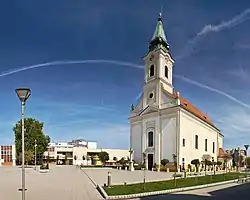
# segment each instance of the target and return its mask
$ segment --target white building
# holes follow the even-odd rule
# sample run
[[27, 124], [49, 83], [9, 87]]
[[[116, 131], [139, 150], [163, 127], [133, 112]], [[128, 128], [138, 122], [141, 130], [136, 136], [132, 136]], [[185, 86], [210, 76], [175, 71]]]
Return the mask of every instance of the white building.
[[165, 158], [172, 162], [174, 153], [177, 157], [177, 165], [185, 167], [194, 159], [198, 159], [201, 161], [203, 155], [209, 155], [216, 160], [220, 149], [223, 145], [223, 136], [220, 131], [211, 121], [209, 117], [198, 109], [186, 99], [181, 96], [178, 92], [174, 91], [174, 87], [172, 82], [174, 61], [171, 56], [168, 43], [164, 32], [161, 14], [160, 14], [154, 34], [150, 43], [148, 53], [144, 56], [145, 68], [145, 82], [141, 98], [136, 107], [131, 109], [130, 122], [131, 129], [130, 138], [131, 148], [134, 149], [134, 159], [139, 162], [143, 161], [142, 154], [146, 153], [146, 165], [149, 170], [155, 164], [160, 165], [160, 161]]
[[48, 149], [47, 150], [44, 154], [45, 157], [49, 156], [52, 159], [58, 159], [62, 162], [66, 161], [65, 160], [65, 157], [67, 157], [67, 163], [65, 164], [76, 164], [81, 165], [79, 164], [89, 165], [93, 164], [91, 160], [87, 159], [92, 156], [97, 155], [101, 152], [107, 152], [109, 155], [109, 161], [107, 162], [114, 162], [115, 160], [119, 160], [122, 158], [128, 159], [129, 155], [129, 150], [119, 149], [110, 149], [98, 148], [97, 146], [97, 142], [91, 142], [80, 139], [78, 140], [74, 140], [70, 142], [65, 142], [49, 143]]
[[16, 164], [16, 150], [15, 145], [0, 145], [0, 166], [15, 166]]

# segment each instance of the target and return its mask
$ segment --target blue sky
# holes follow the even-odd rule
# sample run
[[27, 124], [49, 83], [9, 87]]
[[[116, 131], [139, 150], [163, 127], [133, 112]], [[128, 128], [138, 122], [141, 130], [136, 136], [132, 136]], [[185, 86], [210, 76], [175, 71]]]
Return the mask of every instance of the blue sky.
[[[176, 61], [174, 69], [175, 76], [174, 83], [175, 89], [204, 112], [208, 114], [222, 131], [225, 136], [225, 147], [229, 148], [250, 143], [250, 94], [249, 90], [250, 82], [249, 56], [250, 50], [250, 2], [245, 1], [171, 0], [157, 0], [150, 2], [129, 0], [125, 1], [112, 0], [70, 1], [63, 0], [43, 1], [26, 0], [1, 2], [0, 8], [0, 91], [1, 102], [0, 131], [0, 144], [10, 144], [14, 141], [12, 127], [20, 117], [20, 104], [13, 89], [20, 87], [31, 87], [32, 95], [28, 101], [26, 111], [27, 117], [34, 117], [45, 123], [45, 132], [51, 136], [52, 140], [64, 141], [79, 138], [96, 141], [100, 147], [121, 148], [129, 148], [129, 125], [128, 118], [131, 104], [136, 102], [136, 98], [142, 89], [143, 81], [143, 70], [137, 67], [143, 65], [142, 57], [147, 51], [148, 43], [154, 31], [161, 6], [163, 6], [163, 16], [164, 26], [173, 57]], [[60, 62], [56, 65], [25, 70], [14, 73], [16, 69], [49, 62], [68, 60], [107, 60], [120, 62], [96, 62], [64, 65]], [[123, 62], [135, 64], [125, 66]]]

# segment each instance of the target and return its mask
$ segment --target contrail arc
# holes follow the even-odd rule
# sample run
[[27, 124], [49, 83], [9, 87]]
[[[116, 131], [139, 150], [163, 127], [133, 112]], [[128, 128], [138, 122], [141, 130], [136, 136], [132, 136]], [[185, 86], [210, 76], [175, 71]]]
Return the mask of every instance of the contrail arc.
[[68, 60], [64, 61], [55, 61], [49, 62], [33, 65], [23, 67], [15, 69], [10, 70], [5, 72], [0, 73], [0, 77], [2, 77], [20, 72], [32, 69], [45, 67], [50, 66], [66, 65], [73, 64], [77, 64], [94, 63], [105, 63], [110, 64], [123, 66], [127, 66], [142, 69], [143, 67], [144, 66], [134, 64], [132, 63], [119, 61], [111, 60]]
[[[144, 69], [144, 66], [127, 62], [112, 60], [68, 60], [64, 61], [55, 61], [39, 64], [37, 64], [29, 66], [19, 68], [0, 73], [0, 77], [2, 77], [17, 73], [24, 71], [29, 70], [36, 68], [40, 68], [44, 67], [62, 65], [78, 64], [93, 63], [104, 63], [116, 65], [125, 66], [141, 69]], [[250, 105], [247, 104], [224, 92], [218, 89], [214, 88], [185, 77], [181, 75], [175, 74], [174, 75], [175, 77], [186, 82], [197, 86], [204, 89], [214, 92], [227, 98], [239, 104], [240, 105], [250, 109]], [[136, 98], [139, 98], [139, 94], [138, 97]]]
[[218, 89], [206, 85], [193, 80], [192, 80], [180, 75], [174, 75], [175, 77], [180, 79], [188, 83], [190, 83], [199, 87], [202, 88], [206, 89], [221, 95], [237, 103], [242, 106], [246, 107], [246, 108], [250, 109], [250, 105], [243, 102], [228, 94]]

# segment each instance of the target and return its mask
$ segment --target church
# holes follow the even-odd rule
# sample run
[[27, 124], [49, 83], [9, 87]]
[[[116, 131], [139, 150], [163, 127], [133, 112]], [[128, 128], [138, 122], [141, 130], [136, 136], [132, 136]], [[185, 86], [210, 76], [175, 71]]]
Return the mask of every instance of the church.
[[149, 45], [147, 54], [143, 58], [145, 65], [145, 79], [141, 97], [136, 106], [131, 109], [130, 118], [130, 146], [134, 151], [133, 155], [135, 162], [141, 162], [145, 159], [146, 169], [151, 170], [156, 163], [159, 167], [162, 159], [167, 159], [173, 163], [173, 153], [176, 157], [176, 161], [179, 168], [186, 168], [194, 158], [202, 161], [202, 155], [210, 155], [216, 161], [223, 144], [223, 136], [219, 129], [216, 127], [208, 116], [202, 112], [175, 90], [172, 82], [173, 78], [173, 73], [174, 61], [170, 54], [170, 50], [163, 27], [162, 17], [160, 13], [158, 19], [155, 31]]

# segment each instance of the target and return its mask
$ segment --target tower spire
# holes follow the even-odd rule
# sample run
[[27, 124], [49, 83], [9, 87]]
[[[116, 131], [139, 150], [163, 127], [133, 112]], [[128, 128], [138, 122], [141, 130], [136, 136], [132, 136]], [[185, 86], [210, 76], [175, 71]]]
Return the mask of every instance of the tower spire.
[[162, 16], [162, 9], [161, 7], [161, 11], [158, 16], [158, 20], [153, 36], [149, 45], [149, 50], [152, 50], [156, 48], [157, 47], [161, 46], [166, 50], [168, 51], [169, 49], [169, 47], [166, 37], [163, 25]]

